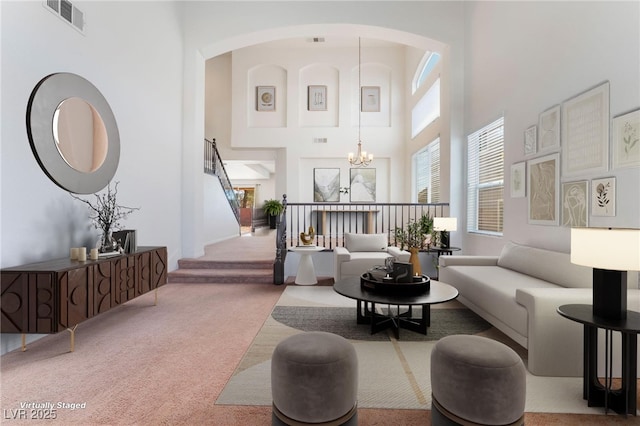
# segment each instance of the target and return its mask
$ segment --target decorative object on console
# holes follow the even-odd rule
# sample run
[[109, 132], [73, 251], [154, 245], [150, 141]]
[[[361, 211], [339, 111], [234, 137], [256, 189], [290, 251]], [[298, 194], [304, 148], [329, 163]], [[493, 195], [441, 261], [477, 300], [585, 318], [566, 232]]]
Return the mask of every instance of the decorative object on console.
[[129, 254], [135, 252], [137, 249], [137, 243], [136, 230], [122, 230], [113, 232], [113, 238], [119, 246], [123, 249], [125, 253]]
[[[358, 92], [359, 96], [358, 119], [358, 137], [357, 152], [354, 157], [354, 152], [348, 152], [348, 160], [350, 165], [358, 167], [367, 167], [373, 160], [373, 154], [368, 154], [368, 156], [366, 151], [362, 151], [361, 132], [361, 114], [363, 110], [363, 99], [364, 89], [361, 85], [361, 39], [358, 37]], [[379, 87], [378, 89], [378, 111], [379, 109]]]
[[119, 182], [115, 182], [113, 191], [109, 183], [106, 193], [102, 194], [93, 194], [96, 198], [95, 204], [71, 194], [72, 197], [84, 203], [89, 207], [90, 213], [89, 217], [93, 221], [95, 228], [103, 230], [99, 249], [101, 253], [117, 251], [118, 247], [117, 242], [112, 239], [112, 231], [121, 229], [119, 221], [124, 219], [134, 211], [139, 210], [139, 208], [133, 208], [124, 206], [117, 204], [117, 191]]
[[313, 227], [309, 225], [308, 232], [308, 233], [301, 232], [300, 235], [300, 239], [303, 244], [307, 246], [312, 245], [313, 241], [315, 237], [315, 231]]
[[450, 231], [457, 231], [457, 218], [453, 217], [435, 217], [433, 223], [434, 230], [440, 232], [440, 246], [443, 248], [449, 248], [450, 241], [449, 236]]
[[[601, 318], [617, 320], [627, 318], [627, 271], [640, 271], [640, 229], [583, 228], [571, 228], [571, 262], [575, 264], [593, 268], [593, 315]], [[603, 245], [606, 250], [594, 250], [594, 246]]]
[[118, 167], [120, 152], [120, 139], [115, 117], [105, 98], [94, 85], [82, 77], [71, 73], [56, 73], [45, 77], [35, 87], [28, 101], [26, 119], [28, 136], [32, 151], [38, 163], [47, 176], [56, 184], [62, 188], [73, 193], [88, 194], [99, 191], [105, 187], [113, 177]]

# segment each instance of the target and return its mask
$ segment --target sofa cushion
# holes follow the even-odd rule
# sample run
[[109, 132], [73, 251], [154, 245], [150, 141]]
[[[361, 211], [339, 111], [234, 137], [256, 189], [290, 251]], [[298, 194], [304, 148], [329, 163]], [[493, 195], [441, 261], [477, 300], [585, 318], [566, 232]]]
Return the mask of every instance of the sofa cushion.
[[525, 307], [517, 303], [515, 298], [517, 288], [558, 288], [554, 284], [508, 269], [495, 266], [450, 266], [441, 271], [440, 280], [452, 284], [459, 292], [461, 296], [471, 301], [477, 306], [485, 311], [490, 313], [513, 329], [522, 336], [527, 337], [528, 333], [528, 316]]
[[592, 269], [582, 266], [576, 265], [571, 263], [569, 254], [540, 249], [516, 244], [512, 242], [507, 242], [503, 248], [500, 256], [498, 260], [498, 266], [522, 273], [552, 283], [565, 287], [580, 288], [588, 288], [592, 287]]
[[369, 252], [367, 253], [361, 252], [350, 253], [350, 261], [341, 263], [341, 277], [343, 278], [347, 276], [359, 276], [375, 266], [384, 266], [386, 258], [392, 256], [386, 252]]
[[351, 252], [385, 252], [388, 244], [388, 242], [386, 234], [358, 234], [344, 233], [345, 243], [345, 247]]

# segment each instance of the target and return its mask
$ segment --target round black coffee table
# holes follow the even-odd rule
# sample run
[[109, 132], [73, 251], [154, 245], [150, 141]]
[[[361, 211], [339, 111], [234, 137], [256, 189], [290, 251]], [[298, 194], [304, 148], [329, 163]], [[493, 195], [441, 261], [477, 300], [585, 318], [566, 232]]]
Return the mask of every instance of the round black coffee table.
[[[399, 329], [403, 328], [426, 335], [430, 322], [430, 305], [442, 303], [455, 299], [458, 295], [458, 291], [452, 286], [431, 279], [430, 290], [422, 294], [408, 295], [396, 295], [385, 292], [372, 291], [361, 288], [360, 277], [349, 277], [335, 283], [333, 287], [337, 293], [357, 301], [357, 324], [371, 324], [371, 334], [390, 328], [393, 329], [396, 339], [399, 339]], [[387, 305], [387, 314], [381, 314], [376, 312], [375, 304]], [[412, 306], [421, 306], [422, 315], [418, 317], [413, 317]], [[407, 306], [407, 311], [401, 312], [400, 306]], [[396, 306], [396, 312], [392, 312], [391, 306]]]

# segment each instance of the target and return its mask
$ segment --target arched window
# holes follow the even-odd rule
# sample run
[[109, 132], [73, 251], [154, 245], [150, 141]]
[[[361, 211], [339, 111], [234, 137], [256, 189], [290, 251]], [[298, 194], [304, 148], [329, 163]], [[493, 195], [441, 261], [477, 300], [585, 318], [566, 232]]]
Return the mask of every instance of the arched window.
[[420, 87], [427, 77], [436, 66], [440, 59], [440, 54], [436, 52], [427, 52], [422, 59], [418, 67], [415, 75], [413, 80], [412, 89], [412, 93], [415, 93], [418, 88]]

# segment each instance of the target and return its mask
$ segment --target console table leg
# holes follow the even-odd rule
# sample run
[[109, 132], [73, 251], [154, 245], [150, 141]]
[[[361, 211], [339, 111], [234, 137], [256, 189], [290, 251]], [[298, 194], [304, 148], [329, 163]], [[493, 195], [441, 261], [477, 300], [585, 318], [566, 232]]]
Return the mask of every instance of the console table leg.
[[154, 302], [154, 306], [157, 306], [158, 300], [158, 288], [156, 287], [154, 292], [155, 294]]
[[21, 335], [21, 351], [24, 352], [27, 350], [26, 347], [26, 335], [27, 334], [23, 333]]
[[78, 325], [77, 323], [73, 328], [67, 328], [67, 332], [68, 330], [70, 333], [70, 352], [74, 352], [75, 348], [75, 331]]

